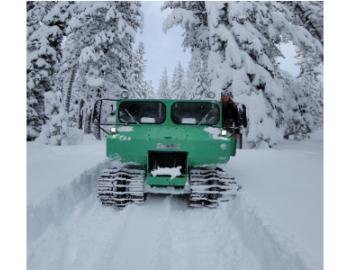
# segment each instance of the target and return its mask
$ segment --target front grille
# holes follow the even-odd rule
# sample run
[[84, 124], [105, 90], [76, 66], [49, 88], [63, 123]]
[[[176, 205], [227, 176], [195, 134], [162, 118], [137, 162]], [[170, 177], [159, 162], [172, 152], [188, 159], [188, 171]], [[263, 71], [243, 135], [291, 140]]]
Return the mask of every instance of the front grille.
[[162, 152], [158, 151], [149, 151], [148, 154], [148, 172], [158, 168], [158, 167], [162, 168], [167, 167], [171, 168], [174, 167], [181, 166], [181, 174], [183, 175], [187, 173], [187, 157], [188, 153], [187, 152], [183, 152], [175, 151], [177, 152], [167, 151]]

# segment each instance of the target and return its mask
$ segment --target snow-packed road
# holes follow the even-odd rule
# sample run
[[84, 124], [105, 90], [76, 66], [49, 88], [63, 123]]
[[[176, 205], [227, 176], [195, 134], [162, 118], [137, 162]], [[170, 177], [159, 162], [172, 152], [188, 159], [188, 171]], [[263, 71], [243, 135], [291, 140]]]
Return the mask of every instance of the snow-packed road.
[[[215, 209], [188, 209], [185, 198], [158, 196], [149, 196], [144, 206], [130, 205], [121, 211], [108, 207], [102, 207], [96, 197], [96, 177], [107, 164], [102, 158], [104, 150], [103, 144], [87, 144], [78, 146], [66, 147], [67, 152], [74, 150], [81, 153], [81, 159], [85, 156], [87, 161], [73, 162], [79, 155], [54, 162], [45, 158], [46, 153], [53, 150], [40, 145], [28, 144], [28, 269], [158, 269], [252, 269], [256, 270], [307, 269], [322, 269], [322, 140], [317, 138], [309, 142], [285, 144], [272, 150], [242, 150], [226, 167], [235, 174], [244, 188], [236, 199]], [[86, 170], [95, 158], [95, 165], [83, 172], [73, 180], [66, 175], [61, 181], [55, 173], [61, 170], [65, 171], [65, 166], [81, 167]], [[42, 183], [38, 169], [45, 175], [51, 172], [52, 176], [41, 190], [46, 193], [37, 198], [38, 185]], [[30, 156], [36, 157], [34, 163]]]

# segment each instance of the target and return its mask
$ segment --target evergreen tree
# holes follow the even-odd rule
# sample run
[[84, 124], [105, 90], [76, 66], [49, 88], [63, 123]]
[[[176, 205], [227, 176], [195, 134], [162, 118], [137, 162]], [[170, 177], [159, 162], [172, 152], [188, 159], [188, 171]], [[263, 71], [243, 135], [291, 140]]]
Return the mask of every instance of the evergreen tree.
[[322, 49], [314, 50], [310, 47], [306, 46], [298, 46], [297, 54], [298, 62], [300, 69], [300, 73], [294, 84], [296, 85], [287, 92], [294, 94], [294, 99], [297, 105], [288, 115], [285, 132], [285, 138], [292, 137], [295, 139], [302, 139], [309, 136], [311, 131], [320, 127], [323, 123], [323, 86], [322, 79], [323, 75], [323, 2], [313, 1], [301, 2], [298, 1], [294, 2], [282, 2], [289, 9], [294, 24], [304, 27], [318, 42], [319, 47]]
[[49, 116], [45, 114], [45, 94], [54, 90], [54, 80], [51, 80], [57, 72], [60, 59], [59, 47], [60, 42], [62, 39], [62, 30], [55, 24], [50, 25], [43, 22], [43, 19], [53, 5], [48, 3], [44, 4], [40, 2], [34, 2], [29, 4], [28, 3], [29, 8], [27, 22], [28, 27], [27, 38], [27, 100], [27, 140], [33, 140], [39, 136], [43, 125], [47, 122]]
[[42, 21], [45, 16], [49, 11], [56, 3], [55, 2], [43, 1], [27, 1], [26, 3], [27, 17], [26, 23], [27, 31], [27, 39], [28, 41], [32, 33], [36, 31], [40, 26]]
[[283, 2], [284, 5], [289, 9], [293, 23], [307, 29], [310, 34], [318, 41], [318, 48], [316, 51], [309, 46], [298, 46], [298, 58], [300, 59], [299, 64], [301, 72], [300, 76], [303, 76], [304, 72], [308, 76], [315, 71], [314, 77], [317, 77], [319, 68], [319, 66], [322, 70], [323, 60], [323, 2], [319, 1], [307, 1], [303, 2], [297, 1], [293, 2]]
[[147, 83], [144, 78], [145, 65], [144, 54], [145, 54], [144, 47], [143, 43], [141, 42], [138, 47], [132, 59], [132, 65], [131, 74], [129, 78], [131, 79], [130, 84], [133, 87], [130, 90], [131, 97], [136, 98], [145, 98], [147, 95]]
[[[285, 83], [285, 91], [287, 108], [286, 113], [286, 120], [284, 133], [284, 137], [288, 139], [291, 138], [300, 140], [309, 137], [309, 133], [314, 130], [320, 128], [323, 124], [323, 85], [322, 78], [323, 74], [322, 67], [322, 63], [317, 66], [307, 67], [296, 79], [287, 74], [283, 74], [283, 78]], [[307, 65], [308, 59], [303, 59], [303, 65]], [[314, 58], [311, 58], [309, 64], [314, 62]]]
[[166, 67], [163, 72], [162, 76], [159, 83], [158, 92], [158, 96], [163, 99], [167, 99], [171, 98], [171, 90], [169, 84], [167, 71]]
[[62, 131], [62, 136], [68, 136], [69, 127], [82, 129], [87, 133], [92, 132], [92, 114], [93, 106], [96, 100], [103, 97], [116, 97], [123, 91], [132, 91], [130, 76], [131, 72], [131, 64], [133, 56], [133, 50], [132, 46], [136, 32], [142, 25], [139, 2], [77, 2], [70, 10], [72, 16], [68, 23], [68, 32], [64, 44], [65, 48], [60, 72], [62, 79], [61, 88], [63, 92], [64, 99], [65, 117], [66, 127]]
[[187, 95], [188, 99], [207, 99], [207, 94], [209, 90], [209, 84], [207, 68], [206, 64], [201, 57], [200, 51], [195, 49], [192, 53], [191, 61], [190, 61], [187, 73], [186, 87]]
[[49, 144], [61, 145], [64, 141], [66, 128], [65, 121], [66, 114], [64, 109], [65, 101], [63, 98], [63, 92], [61, 82], [62, 77], [60, 75], [61, 66], [63, 62], [62, 56], [64, 51], [62, 47], [63, 40], [67, 35], [67, 22], [70, 20], [72, 13], [71, 9], [75, 3], [70, 2], [59, 2], [52, 7], [43, 19], [43, 23], [49, 26], [54, 26], [59, 28], [60, 32], [60, 36], [55, 40], [54, 45], [55, 50], [58, 56], [58, 63], [55, 74], [51, 79], [53, 86], [52, 90], [45, 95], [45, 113], [48, 119], [40, 135], [41, 142]]
[[249, 117], [249, 124], [247, 130], [247, 142], [250, 147], [271, 146], [276, 142], [276, 134], [279, 134], [278, 129], [283, 128], [285, 105], [281, 78], [275, 58], [282, 55], [277, 45], [283, 41], [290, 40], [303, 51], [318, 53], [322, 52], [322, 46], [318, 40], [313, 37], [305, 27], [293, 23], [293, 13], [283, 4], [276, 2], [206, 2], [201, 16], [207, 19], [200, 21], [191, 7], [191, 2], [187, 4], [174, 2], [165, 4], [165, 7], [170, 7], [172, 11], [164, 23], [165, 27], [180, 24], [188, 32], [185, 36], [193, 36], [195, 30], [187, 25], [199, 24], [204, 30], [205, 36], [209, 36], [209, 42], [208, 70], [210, 82], [210, 89], [219, 97], [221, 91], [232, 91], [235, 101], [246, 104]]
[[128, 76], [130, 73], [133, 50], [132, 46], [136, 32], [141, 26], [140, 2], [88, 2], [85, 11], [78, 18], [81, 24], [77, 29], [74, 36], [79, 39], [82, 44], [79, 59], [78, 78], [79, 76], [79, 88], [86, 91], [79, 91], [79, 99], [84, 101], [83, 108], [80, 110], [84, 118], [84, 133], [91, 133], [91, 121], [93, 105], [96, 100], [104, 96], [115, 97], [123, 91], [128, 91], [132, 89]]
[[286, 1], [282, 3], [287, 6], [290, 10], [293, 15], [294, 20], [292, 21], [296, 24], [304, 26], [311, 34], [315, 38], [323, 45], [323, 1]]
[[179, 62], [177, 66], [178, 67], [175, 67], [172, 78], [171, 87], [171, 98], [176, 99], [185, 99], [186, 97], [185, 79], [185, 75], [184, 70], [180, 62]]
[[209, 42], [210, 33], [209, 33], [207, 13], [206, 8], [205, 1], [165, 1], [161, 9], [163, 10], [168, 9], [174, 10], [166, 19], [163, 24], [163, 29], [166, 31], [176, 25], [179, 25], [185, 29], [183, 45], [186, 48], [190, 48], [192, 52], [196, 50], [200, 52], [201, 59], [205, 62], [207, 62], [210, 45]]
[[[135, 33], [142, 27], [142, 15], [140, 9], [140, 2], [27, 2], [27, 35], [28, 39], [27, 54], [27, 113], [28, 139], [34, 139], [42, 133], [40, 137], [45, 143], [60, 144], [65, 143], [71, 128], [84, 128], [85, 133], [91, 132], [92, 107], [96, 99], [104, 97], [117, 97], [122, 90], [134, 91], [135, 84], [131, 79], [132, 69], [132, 60], [138, 58], [133, 49]], [[139, 87], [144, 83], [141, 79], [138, 90], [144, 97], [146, 90]], [[142, 66], [137, 77], [143, 79]]]
[[[185, 85], [186, 91], [185, 98], [206, 98], [206, 95], [209, 90], [208, 72], [207, 69], [208, 56], [210, 49], [209, 39], [210, 35], [208, 25], [208, 21], [205, 3], [204, 1], [165, 1], [161, 10], [170, 9], [174, 11], [164, 20], [163, 29], [166, 31], [175, 25], [179, 25], [185, 29], [183, 44], [184, 47], [190, 49], [192, 53], [192, 58], [188, 72]], [[201, 74], [196, 70], [190, 70], [195, 67], [200, 69]]]
[[146, 94], [147, 92], [147, 96], [145, 97], [150, 98], [156, 98], [156, 94], [154, 88], [153, 83], [150, 79], [150, 81], [145, 81], [145, 89], [147, 89]]

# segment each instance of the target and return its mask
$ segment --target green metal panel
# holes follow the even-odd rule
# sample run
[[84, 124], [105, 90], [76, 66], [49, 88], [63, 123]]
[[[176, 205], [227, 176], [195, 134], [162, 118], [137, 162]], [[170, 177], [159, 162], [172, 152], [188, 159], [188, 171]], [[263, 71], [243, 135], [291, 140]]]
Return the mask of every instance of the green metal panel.
[[110, 158], [119, 158], [125, 162], [135, 162], [147, 165], [147, 159], [148, 151], [183, 151], [188, 152], [188, 166], [222, 163], [226, 163], [235, 150], [235, 139], [216, 136], [214, 136], [207, 131], [209, 129], [219, 132], [218, 128], [199, 126], [183, 126], [151, 125], [132, 125], [133, 131], [120, 131], [116, 134], [107, 136], [107, 156]]
[[181, 177], [176, 177], [172, 179], [170, 177], [164, 176], [159, 176], [153, 177], [155, 176], [148, 175], [146, 179], [146, 183], [151, 186], [164, 186], [162, 187], [170, 186], [174, 186], [183, 187], [186, 183], [188, 179], [188, 175], [185, 175]]

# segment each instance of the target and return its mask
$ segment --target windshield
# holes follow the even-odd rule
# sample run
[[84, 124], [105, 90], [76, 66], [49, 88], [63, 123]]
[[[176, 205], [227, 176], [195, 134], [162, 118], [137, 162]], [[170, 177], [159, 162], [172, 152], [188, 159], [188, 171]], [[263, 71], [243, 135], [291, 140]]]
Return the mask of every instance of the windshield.
[[203, 125], [217, 125], [219, 120], [219, 108], [216, 103], [204, 102], [177, 102], [173, 104], [171, 114], [172, 119], [175, 124]]
[[125, 101], [120, 104], [119, 109], [119, 118], [120, 122], [124, 123], [141, 124], [158, 124], [163, 123], [165, 119], [166, 113], [165, 105], [163, 103], [156, 101]]

